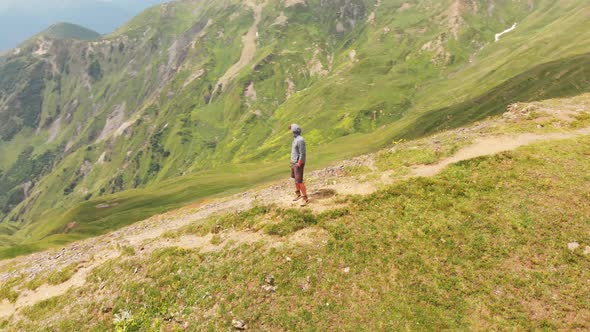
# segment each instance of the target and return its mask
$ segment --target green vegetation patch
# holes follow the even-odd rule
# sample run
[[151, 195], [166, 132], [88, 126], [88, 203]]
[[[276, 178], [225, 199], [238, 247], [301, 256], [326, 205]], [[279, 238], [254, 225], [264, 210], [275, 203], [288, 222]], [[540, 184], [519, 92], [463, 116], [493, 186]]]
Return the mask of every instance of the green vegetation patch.
[[223, 214], [211, 217], [204, 221], [189, 225], [177, 232], [175, 236], [182, 234], [196, 234], [202, 236], [213, 233], [214, 234], [220, 233], [224, 230], [250, 230], [257, 231], [261, 230], [270, 235], [286, 236], [304, 228], [318, 224], [319, 220], [317, 215], [308, 210], [294, 209], [285, 209], [274, 206], [258, 206], [245, 211], [233, 213]]
[[3, 284], [0, 288], [0, 301], [4, 300], [8, 300], [8, 301], [13, 303], [17, 300], [19, 296], [18, 292], [14, 290], [14, 287], [19, 284], [20, 280], [20, 278], [16, 277], [10, 279], [3, 283]]
[[[539, 144], [494, 156], [465, 161], [451, 166], [437, 177], [406, 180], [370, 196], [349, 198], [348, 208], [325, 212], [312, 218], [331, 235], [325, 244], [269, 247], [262, 244], [241, 245], [234, 249], [208, 253], [176, 248], [159, 249], [148, 256], [108, 262], [93, 273], [84, 292], [88, 297], [100, 286], [116, 295], [114, 299], [77, 306], [59, 324], [85, 323], [88, 328], [111, 329], [125, 325], [132, 331], [158, 329], [229, 330], [233, 319], [242, 319], [252, 330], [328, 330], [336, 326], [342, 330], [474, 330], [562, 330], [590, 328], [590, 289], [584, 286], [590, 275], [590, 258], [583, 251], [590, 243], [586, 230], [590, 225], [590, 208], [586, 203], [590, 189], [586, 154], [590, 148], [590, 138], [584, 138]], [[259, 207], [252, 210], [224, 217], [227, 225], [243, 225], [273, 214], [312, 223], [305, 212]], [[111, 308], [95, 320], [86, 323], [82, 317], [106, 307]], [[567, 248], [574, 241], [579, 244], [578, 248]], [[271, 274], [274, 287], [268, 287]], [[36, 328], [34, 321], [25, 327]]]
[[43, 32], [42, 35], [50, 38], [61, 39], [91, 40], [100, 38], [100, 34], [92, 30], [79, 25], [68, 23], [60, 23], [53, 25]]
[[67, 281], [77, 272], [78, 268], [78, 264], [71, 264], [62, 269], [49, 274], [47, 277], [48, 284], [52, 285], [56, 285], [61, 284]]

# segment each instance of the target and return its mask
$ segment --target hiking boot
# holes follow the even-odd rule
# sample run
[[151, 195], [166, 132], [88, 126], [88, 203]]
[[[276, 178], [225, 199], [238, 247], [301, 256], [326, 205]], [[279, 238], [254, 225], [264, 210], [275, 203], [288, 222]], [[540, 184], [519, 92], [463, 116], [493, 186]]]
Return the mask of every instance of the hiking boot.
[[302, 196], [300, 191], [297, 191], [295, 192], [296, 196], [293, 200], [293, 201], [297, 201], [303, 197], [304, 196]]
[[302, 196], [303, 200], [303, 201], [300, 206], [302, 207], [306, 207], [308, 205], [309, 201], [307, 196]]

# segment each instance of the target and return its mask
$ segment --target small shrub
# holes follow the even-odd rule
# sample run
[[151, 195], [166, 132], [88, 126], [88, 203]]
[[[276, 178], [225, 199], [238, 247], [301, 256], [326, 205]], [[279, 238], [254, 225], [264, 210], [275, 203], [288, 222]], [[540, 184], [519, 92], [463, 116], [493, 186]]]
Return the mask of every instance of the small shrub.
[[13, 303], [18, 299], [19, 295], [16, 291], [13, 290], [13, 288], [21, 279], [22, 281], [22, 277], [16, 277], [6, 281], [1, 287], [0, 285], [0, 302], [4, 299], [5, 299]]
[[37, 277], [27, 282], [25, 285], [26, 288], [33, 291], [37, 289], [42, 285], [44, 284], [46, 280], [43, 278]]

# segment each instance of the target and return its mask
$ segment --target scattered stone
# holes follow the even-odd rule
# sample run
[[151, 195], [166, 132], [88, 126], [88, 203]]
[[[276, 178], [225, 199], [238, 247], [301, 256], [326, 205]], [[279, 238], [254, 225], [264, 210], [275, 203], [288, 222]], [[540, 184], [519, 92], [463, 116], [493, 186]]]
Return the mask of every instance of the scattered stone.
[[586, 246], [583, 252], [584, 255], [590, 255], [590, 246]]
[[263, 285], [262, 288], [264, 291], [272, 293], [276, 292], [276, 286], [267, 285]]
[[304, 291], [308, 291], [311, 287], [311, 285], [310, 276], [307, 276], [304, 282], [303, 282], [299, 285], [303, 292]]
[[345, 267], [343, 270], [344, 273], [348, 274], [350, 271], [350, 267]]
[[232, 326], [237, 330], [246, 330], [247, 328], [247, 326], [243, 320], [234, 320], [236, 319], [232, 320]]
[[567, 248], [571, 251], [574, 251], [575, 250], [580, 246], [578, 242], [571, 242], [567, 244]]
[[262, 286], [262, 289], [268, 292], [274, 293], [276, 290], [275, 279], [273, 275], [268, 275], [267, 277], [266, 275], [265, 282], [266, 284]]
[[58, 259], [62, 257], [64, 254], [66, 249], [64, 247], [55, 257], [54, 255], [54, 259]]
[[290, 257], [286, 256], [285, 259], [287, 262], [291, 262], [292, 260]]
[[500, 287], [495, 287], [497, 288], [493, 291], [494, 293], [494, 295], [498, 296], [502, 296], [504, 293]]

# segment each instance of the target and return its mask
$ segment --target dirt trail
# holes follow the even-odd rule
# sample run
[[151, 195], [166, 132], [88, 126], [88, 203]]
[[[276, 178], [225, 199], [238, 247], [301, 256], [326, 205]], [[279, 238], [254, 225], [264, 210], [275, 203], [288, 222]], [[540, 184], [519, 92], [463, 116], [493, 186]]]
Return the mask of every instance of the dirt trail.
[[251, 197], [238, 197], [234, 196], [233, 199], [219, 203], [207, 205], [200, 209], [195, 213], [179, 218], [169, 220], [165, 220], [165, 222], [158, 222], [158, 225], [151, 225], [151, 227], [145, 227], [143, 231], [128, 235], [124, 234], [120, 234], [118, 240], [123, 241], [126, 245], [137, 246], [142, 244], [143, 242], [161, 237], [164, 233], [177, 230], [188, 224], [197, 220], [205, 219], [214, 214], [224, 212], [229, 212], [246, 209], [252, 206], [254, 199]]
[[[201, 236], [187, 235], [174, 240], [161, 237], [167, 232], [171, 232], [217, 213], [226, 213], [245, 210], [256, 204], [274, 204], [285, 207], [297, 206], [291, 199], [291, 181], [283, 181], [272, 186], [239, 194], [198, 207], [184, 210], [182, 215], [174, 212], [154, 217], [100, 237], [84, 240], [65, 247], [56, 256], [56, 251], [49, 251], [1, 262], [0, 267], [10, 265], [9, 272], [0, 272], [0, 281], [16, 275], [13, 270], [25, 275], [54, 270], [72, 262], [80, 264], [79, 270], [67, 281], [59, 285], [43, 285], [35, 291], [23, 290], [15, 304], [0, 300], [0, 319], [16, 315], [21, 308], [33, 305], [47, 299], [64, 294], [71, 288], [83, 286], [90, 272], [108, 260], [120, 256], [120, 251], [113, 246], [131, 246], [146, 254], [156, 249], [174, 246], [208, 251], [221, 249], [223, 243], [252, 243], [264, 240], [286, 243], [290, 240], [276, 240], [262, 233], [248, 232], [221, 232], [222, 244], [212, 245], [212, 235]], [[379, 172], [374, 165], [374, 159], [368, 155], [359, 162], [377, 175], [374, 180], [360, 183], [358, 179], [343, 176], [343, 166], [315, 171], [309, 175], [310, 188], [323, 188], [319, 191], [311, 192], [312, 203], [309, 208], [316, 212], [338, 207], [337, 203], [329, 199], [337, 195], [366, 195], [377, 191], [381, 185], [388, 184], [401, 179], [391, 179], [391, 171]], [[422, 165], [414, 167], [410, 176], [434, 176], [441, 172], [446, 166], [461, 161], [511, 150], [540, 141], [566, 139], [590, 134], [590, 128], [584, 128], [570, 133], [526, 134], [481, 138], [471, 145], [462, 149], [452, 156], [432, 165]], [[294, 242], [304, 243], [309, 240], [304, 230]], [[333, 178], [337, 178], [339, 182], [321, 183], [321, 179]], [[61, 265], [57, 264], [62, 259]]]
[[476, 141], [476, 143], [460, 150], [456, 154], [433, 165], [422, 165], [414, 167], [412, 172], [413, 176], [430, 177], [437, 175], [447, 166], [461, 161], [472, 159], [483, 156], [493, 155], [498, 153], [517, 149], [522, 146], [529, 145], [539, 141], [550, 140], [555, 140], [573, 138], [578, 136], [590, 134], [590, 128], [584, 128], [571, 133], [557, 133], [538, 135], [540, 134], [523, 134], [516, 136], [508, 136], [484, 138]]
[[210, 98], [209, 103], [211, 103], [219, 89], [219, 87], [223, 88], [238, 75], [240, 71], [244, 68], [253, 60], [257, 50], [258, 26], [262, 18], [262, 11], [266, 4], [266, 1], [257, 5], [254, 0], [246, 0], [246, 5], [252, 9], [254, 13], [254, 18], [255, 20], [252, 26], [242, 38], [243, 48], [239, 61], [234, 64], [219, 80], [215, 86]]
[[2, 300], [4, 301], [0, 301], [0, 318], [10, 317], [15, 311], [16, 310], [15, 306], [6, 300]]
[[105, 251], [98, 254], [91, 263], [81, 264], [76, 272], [71, 278], [62, 284], [54, 285], [43, 284], [35, 290], [28, 290], [21, 292], [15, 304], [4, 301], [0, 303], [0, 318], [8, 317], [14, 314], [19, 309], [25, 307], [34, 305], [40, 302], [51, 298], [57, 296], [65, 294], [68, 290], [74, 287], [80, 287], [84, 285], [87, 277], [92, 270], [101, 265], [108, 260], [117, 257], [119, 254], [115, 251]]

